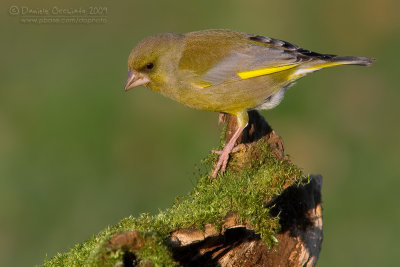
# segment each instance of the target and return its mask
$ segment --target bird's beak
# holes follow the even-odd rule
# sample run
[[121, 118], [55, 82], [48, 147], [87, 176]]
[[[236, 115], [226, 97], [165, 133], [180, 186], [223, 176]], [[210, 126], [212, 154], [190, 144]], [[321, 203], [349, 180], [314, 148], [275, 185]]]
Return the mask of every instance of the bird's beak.
[[125, 85], [124, 90], [127, 91], [138, 86], [143, 85], [144, 85], [150, 82], [149, 78], [139, 73], [137, 73], [131, 70], [129, 70]]

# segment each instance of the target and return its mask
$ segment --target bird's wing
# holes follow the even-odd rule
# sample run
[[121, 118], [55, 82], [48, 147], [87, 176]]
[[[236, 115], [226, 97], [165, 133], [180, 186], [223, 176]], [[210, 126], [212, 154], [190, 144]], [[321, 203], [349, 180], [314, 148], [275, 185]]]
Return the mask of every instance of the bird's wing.
[[189, 70], [193, 69], [194, 84], [201, 87], [206, 87], [223, 83], [227, 83], [244, 79], [248, 79], [287, 70], [314, 59], [321, 59], [332, 55], [324, 55], [302, 49], [287, 42], [267, 37], [251, 35], [226, 31], [216, 31], [209, 34], [197, 35], [188, 41], [185, 51], [182, 56], [180, 67]]
[[201, 76], [201, 79], [208, 82], [213, 85], [217, 84], [224, 83], [266, 75], [270, 74], [295, 67], [301, 63], [292, 54], [286, 53], [278, 49], [252, 45], [243, 51], [234, 52], [226, 57]]

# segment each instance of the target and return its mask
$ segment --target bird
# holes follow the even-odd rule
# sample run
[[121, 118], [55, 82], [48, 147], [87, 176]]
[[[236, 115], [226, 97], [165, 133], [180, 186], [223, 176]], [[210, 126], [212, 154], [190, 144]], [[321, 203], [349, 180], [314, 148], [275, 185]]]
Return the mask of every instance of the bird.
[[324, 68], [342, 65], [357, 65], [368, 66], [372, 64], [374, 58], [347, 56], [338, 56], [331, 54], [322, 54], [305, 49], [285, 41], [268, 37], [224, 29], [208, 29], [181, 34], [175, 33], [163, 33], [147, 37], [138, 43], [132, 50], [128, 58], [128, 76], [125, 83], [125, 91], [142, 85], [167, 97], [195, 109], [213, 111], [236, 116], [238, 126], [232, 137], [218, 153], [219, 158], [211, 177], [216, 178], [219, 171], [222, 176], [226, 169], [230, 154], [234, 148], [237, 140], [249, 122], [248, 111], [255, 110], [265, 110], [274, 108], [281, 102], [289, 86], [299, 79], [308, 74]]

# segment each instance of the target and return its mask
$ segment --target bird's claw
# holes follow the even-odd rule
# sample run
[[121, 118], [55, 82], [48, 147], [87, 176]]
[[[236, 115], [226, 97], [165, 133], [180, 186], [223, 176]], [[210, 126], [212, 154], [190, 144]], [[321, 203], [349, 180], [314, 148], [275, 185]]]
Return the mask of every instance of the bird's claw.
[[220, 170], [221, 175], [222, 174], [225, 172], [227, 164], [229, 157], [231, 151], [229, 151], [226, 149], [225, 149], [221, 151], [213, 151], [213, 153], [216, 153], [220, 155], [219, 159], [215, 168], [211, 176], [212, 178], [216, 178], [217, 175]]
[[213, 172], [211, 177], [214, 178], [216, 178], [219, 170], [222, 175], [225, 172], [229, 158], [230, 154], [233, 153], [234, 153], [240, 150], [240, 145], [236, 146], [232, 149], [229, 148], [231, 147], [227, 147], [222, 150], [213, 150], [210, 152], [220, 155], [219, 159], [215, 168]]

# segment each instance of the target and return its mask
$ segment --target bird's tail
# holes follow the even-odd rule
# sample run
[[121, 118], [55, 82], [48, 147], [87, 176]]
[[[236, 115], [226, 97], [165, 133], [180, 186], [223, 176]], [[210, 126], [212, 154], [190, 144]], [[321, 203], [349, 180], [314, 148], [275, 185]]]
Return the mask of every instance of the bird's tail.
[[301, 65], [302, 66], [289, 76], [291, 77], [288, 79], [293, 81], [298, 79], [304, 76], [309, 73], [325, 68], [336, 66], [345, 65], [355, 65], [368, 66], [372, 64], [375, 59], [373, 58], [363, 57], [343, 56], [327, 55], [323, 55], [322, 54], [323, 58], [316, 58], [316, 60], [311, 61], [307, 64]]
[[355, 65], [368, 66], [372, 64], [375, 60], [374, 58], [362, 57], [344, 56], [335, 56], [331, 58], [332, 63], [340, 65]]
[[355, 65], [368, 66], [372, 64], [375, 59], [373, 58], [364, 57], [344, 56], [332, 56], [324, 62], [318, 63], [314, 64], [316, 65], [309, 66], [313, 69], [319, 69], [336, 66], [343, 65]]

